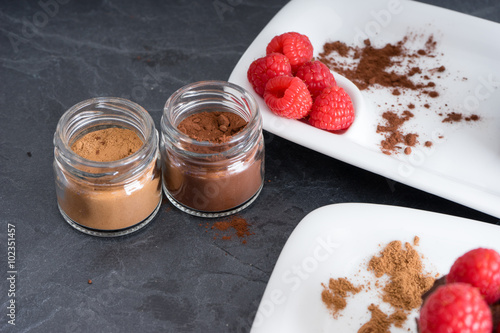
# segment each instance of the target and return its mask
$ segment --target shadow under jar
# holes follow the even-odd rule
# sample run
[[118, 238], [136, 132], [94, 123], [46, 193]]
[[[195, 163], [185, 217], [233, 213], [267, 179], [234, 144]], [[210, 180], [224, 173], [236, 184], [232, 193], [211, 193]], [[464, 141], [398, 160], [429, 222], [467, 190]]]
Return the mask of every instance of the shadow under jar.
[[[190, 84], [179, 89], [167, 100], [161, 120], [161, 136], [160, 147], [162, 159], [163, 190], [172, 204], [181, 210], [192, 215], [206, 217], [217, 217], [226, 216], [239, 212], [251, 204], [257, 197], [262, 189], [264, 178], [264, 144], [262, 130], [262, 120], [257, 103], [246, 90], [234, 84], [222, 81], [203, 81]], [[178, 127], [183, 120], [193, 115], [205, 112], [230, 112], [239, 116], [248, 123], [236, 134], [226, 137], [224, 142], [199, 141], [180, 131]]]
[[[54, 135], [54, 164], [56, 191], [59, 210], [66, 221], [79, 231], [96, 236], [121, 236], [137, 231], [149, 223], [157, 213], [161, 203], [162, 196], [160, 179], [161, 175], [158, 146], [159, 138], [150, 114], [140, 106], [130, 101], [120, 98], [102, 97], [83, 101], [70, 108], [60, 119]], [[73, 144], [89, 133], [110, 128], [126, 129], [133, 131], [143, 143], [136, 151], [121, 159], [110, 161], [96, 161], [84, 158], [71, 149]]]

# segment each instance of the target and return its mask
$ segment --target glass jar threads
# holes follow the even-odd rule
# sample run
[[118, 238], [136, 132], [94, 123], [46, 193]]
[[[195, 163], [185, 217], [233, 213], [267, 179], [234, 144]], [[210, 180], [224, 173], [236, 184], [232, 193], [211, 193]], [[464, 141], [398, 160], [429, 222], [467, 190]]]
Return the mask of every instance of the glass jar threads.
[[103, 97], [91, 99], [78, 103], [65, 112], [59, 121], [54, 136], [54, 167], [57, 199], [59, 210], [66, 221], [77, 230], [96, 236], [120, 236], [139, 230], [151, 221], [160, 207], [162, 195], [158, 145], [158, 135], [151, 117], [145, 109], [135, 103], [121, 98]]
[[162, 159], [163, 188], [166, 195], [172, 204], [184, 212], [197, 216], [216, 217], [231, 215], [245, 208], [254, 201], [262, 189], [264, 177], [264, 146], [262, 130], [262, 120], [257, 103], [247, 91], [232, 83], [220, 81], [203, 81], [190, 84], [179, 89], [166, 102], [161, 121], [161, 133], [160, 147]]

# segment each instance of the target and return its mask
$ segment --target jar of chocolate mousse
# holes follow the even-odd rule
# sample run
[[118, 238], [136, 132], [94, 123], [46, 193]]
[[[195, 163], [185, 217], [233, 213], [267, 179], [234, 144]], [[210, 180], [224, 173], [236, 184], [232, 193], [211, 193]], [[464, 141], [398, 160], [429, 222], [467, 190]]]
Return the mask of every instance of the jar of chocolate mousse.
[[264, 177], [264, 146], [262, 130], [262, 120], [257, 103], [246, 90], [232, 83], [220, 81], [203, 81], [190, 84], [179, 89], [166, 102], [161, 121], [161, 135], [160, 147], [162, 160], [163, 186], [164, 192], [172, 204], [184, 212], [200, 217], [218, 217], [230, 215], [243, 210], [254, 201], [262, 189]]
[[120, 98], [103, 97], [91, 99], [78, 103], [65, 112], [59, 121], [54, 136], [54, 166], [57, 201], [59, 209], [64, 219], [73, 227], [82, 232], [97, 236], [121, 236], [137, 231], [149, 223], [157, 213], [162, 199], [158, 133], [148, 112], [140, 106], [130, 101]]

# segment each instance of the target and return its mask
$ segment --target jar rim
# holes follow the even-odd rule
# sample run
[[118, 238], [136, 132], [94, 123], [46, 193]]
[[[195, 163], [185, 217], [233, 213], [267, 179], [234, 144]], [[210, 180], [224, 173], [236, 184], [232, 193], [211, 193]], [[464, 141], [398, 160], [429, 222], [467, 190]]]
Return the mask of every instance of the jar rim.
[[[258, 104], [252, 94], [242, 87], [233, 83], [227, 81], [213, 80], [207, 80], [190, 83], [184, 86], [175, 91], [168, 99], [165, 104], [163, 111], [161, 125], [163, 133], [165, 130], [172, 131], [179, 140], [186, 144], [190, 144], [200, 147], [218, 147], [231, 146], [240, 141], [256, 128], [260, 130], [262, 126], [262, 120]], [[222, 143], [216, 143], [208, 141], [199, 141], [191, 137], [178, 129], [171, 121], [170, 115], [172, 115], [169, 111], [177, 100], [189, 91], [193, 91], [199, 89], [199, 91], [211, 92], [220, 91], [224, 91], [224, 88], [229, 88], [234, 90], [240, 94], [240, 100], [245, 104], [245, 108], [250, 111], [250, 116], [245, 127], [240, 131], [232, 136], [226, 141]], [[192, 152], [193, 155], [211, 155], [212, 153], [205, 154]], [[207, 89], [200, 89], [205, 87]]]
[[[58, 122], [54, 136], [54, 146], [59, 149], [64, 157], [85, 167], [100, 169], [115, 169], [124, 165], [132, 164], [143, 158], [150, 153], [151, 147], [156, 145], [157, 137], [154, 123], [150, 115], [143, 107], [136, 103], [126, 99], [117, 97], [95, 97], [79, 102], [68, 109], [61, 117]], [[66, 127], [76, 115], [86, 107], [90, 107], [93, 105], [100, 105], [105, 106], [109, 103], [112, 106], [117, 107], [124, 106], [136, 112], [138, 123], [142, 126], [138, 129], [144, 137], [143, 143], [137, 151], [126, 157], [115, 161], [95, 161], [84, 158], [79, 155], [72, 150], [69, 144], [71, 136], [68, 136], [68, 130]], [[93, 124], [91, 120], [92, 116], [89, 114], [88, 125]], [[128, 109], [123, 109], [123, 111], [128, 111]], [[82, 125], [83, 129], [87, 125]]]

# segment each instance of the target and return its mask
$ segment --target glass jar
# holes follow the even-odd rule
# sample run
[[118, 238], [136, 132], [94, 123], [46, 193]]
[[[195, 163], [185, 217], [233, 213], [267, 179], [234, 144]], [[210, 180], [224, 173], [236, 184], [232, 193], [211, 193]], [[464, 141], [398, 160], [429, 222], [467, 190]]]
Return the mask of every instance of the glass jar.
[[[56, 191], [59, 210], [66, 221], [78, 231], [97, 236], [121, 236], [137, 231], [149, 223], [157, 213], [161, 203], [162, 195], [160, 179], [161, 175], [158, 146], [158, 135], [151, 117], [147, 111], [137, 104], [121, 98], [101, 97], [83, 101], [75, 105], [65, 112], [59, 121], [54, 136], [54, 164]], [[124, 128], [134, 131], [142, 142], [142, 146], [134, 153], [119, 160], [107, 162], [99, 162], [86, 159], [75, 153], [71, 148], [74, 142], [88, 133], [111, 127]]]
[[[252, 96], [244, 89], [234, 84], [221, 81], [203, 81], [190, 84], [179, 89], [166, 102], [161, 121], [161, 134], [160, 146], [162, 162], [162, 182], [164, 192], [172, 204], [181, 210], [192, 215], [204, 217], [218, 217], [231, 215], [244, 209], [256, 199], [262, 189], [264, 178], [264, 146], [262, 130], [262, 120], [258, 105]], [[221, 111], [237, 114], [247, 122], [245, 127], [222, 143], [215, 143], [207, 141], [198, 141], [183, 133], [177, 128], [180, 122], [191, 115], [205, 111], [210, 112]]]

